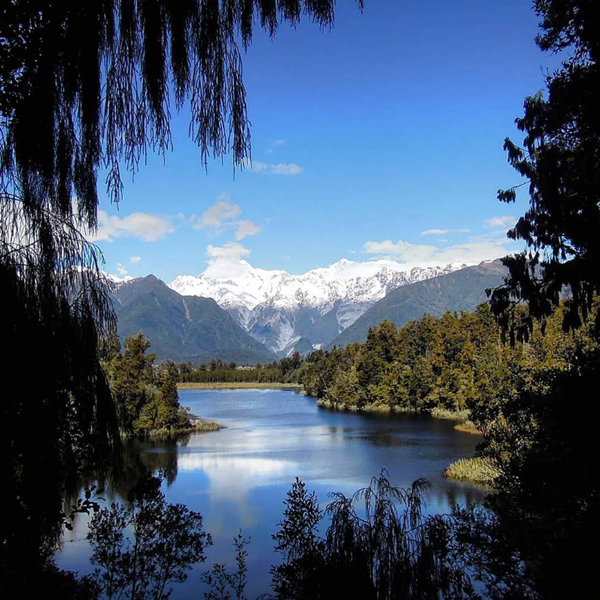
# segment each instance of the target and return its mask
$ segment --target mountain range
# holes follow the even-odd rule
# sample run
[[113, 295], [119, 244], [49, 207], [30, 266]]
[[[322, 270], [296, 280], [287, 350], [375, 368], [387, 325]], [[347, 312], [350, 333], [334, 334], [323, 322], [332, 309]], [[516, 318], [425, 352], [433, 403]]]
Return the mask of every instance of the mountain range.
[[328, 344], [352, 324], [372, 306], [397, 288], [450, 273], [466, 265], [452, 264], [445, 267], [416, 268], [408, 269], [402, 264], [389, 260], [358, 262], [342, 259], [329, 267], [315, 269], [300, 275], [293, 275], [281, 270], [266, 270], [254, 267], [244, 260], [239, 261], [233, 274], [212, 273], [210, 268], [197, 276], [181, 275], [168, 285], [175, 291], [185, 296], [198, 296], [212, 298], [223, 308], [255, 339], [279, 356], [285, 356], [297, 349], [318, 349]]
[[501, 284], [506, 271], [500, 261], [484, 262], [475, 266], [449, 265], [445, 267], [404, 270], [398, 263], [383, 260], [362, 263], [343, 260], [327, 268], [316, 269], [300, 275], [254, 268], [245, 261], [227, 277], [216, 277], [208, 271], [197, 277], [180, 275], [169, 286], [152, 275], [143, 278], [120, 280], [114, 278], [114, 304], [118, 319], [118, 331], [122, 340], [140, 331], [148, 337], [158, 358], [196, 363], [219, 359], [243, 364], [272, 361], [296, 350], [304, 354], [316, 349], [366, 341], [369, 328], [386, 319], [400, 326], [427, 313], [438, 317], [446, 311], [471, 310], [487, 299], [485, 290]]

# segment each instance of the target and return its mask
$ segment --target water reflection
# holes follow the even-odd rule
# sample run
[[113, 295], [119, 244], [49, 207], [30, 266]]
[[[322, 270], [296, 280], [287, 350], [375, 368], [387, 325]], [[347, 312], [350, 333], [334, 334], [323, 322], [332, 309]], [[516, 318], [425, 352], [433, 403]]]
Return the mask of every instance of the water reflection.
[[208, 478], [208, 485], [207, 492], [211, 497], [227, 500], [241, 501], [252, 488], [273, 480], [274, 476], [292, 472], [295, 470], [292, 464], [282, 461], [257, 458], [235, 457], [207, 454], [196, 454], [180, 453], [178, 459], [178, 466], [180, 471], [203, 471]]
[[[450, 462], [473, 453], [478, 438], [453, 430], [453, 423], [414, 415], [363, 415], [318, 409], [314, 400], [290, 391], [207, 390], [180, 392], [181, 403], [197, 414], [225, 425], [224, 430], [197, 434], [175, 441], [130, 442], [126, 449], [124, 473], [110, 484], [107, 500], [125, 497], [143, 471], [165, 474], [164, 491], [168, 502], [180, 502], [203, 514], [205, 529], [213, 535], [216, 545], [209, 550], [209, 561], [232, 562], [231, 540], [241, 527], [252, 539], [249, 558], [252, 580], [249, 593], [254, 596], [269, 590], [269, 567], [274, 561], [272, 536], [282, 516], [286, 494], [297, 475], [316, 493], [323, 507], [328, 503], [327, 493], [337, 491], [350, 495], [367, 484], [385, 467], [393, 484], [408, 488], [416, 478], [424, 477], [432, 483], [427, 511], [431, 513], [448, 512], [454, 503], [465, 505], [481, 502], [486, 493], [483, 489], [442, 479], [442, 472]], [[89, 573], [84, 564], [87, 550], [77, 541], [68, 545], [58, 561], [61, 566]], [[196, 577], [174, 593], [175, 598], [201, 597]], [[76, 534], [80, 540], [85, 535], [78, 526]]]

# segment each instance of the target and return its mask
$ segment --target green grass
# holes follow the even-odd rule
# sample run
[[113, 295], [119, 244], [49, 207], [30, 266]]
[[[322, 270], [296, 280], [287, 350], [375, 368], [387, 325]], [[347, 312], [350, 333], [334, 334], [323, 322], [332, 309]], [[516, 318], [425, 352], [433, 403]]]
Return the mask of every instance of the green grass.
[[463, 422], [455, 426], [455, 429], [470, 433], [479, 433], [472, 422], [468, 420], [469, 414], [469, 410], [457, 411], [452, 411], [448, 409], [440, 408], [435, 408], [430, 411], [408, 406], [393, 406], [382, 403], [368, 403], [361, 406], [339, 403], [325, 399], [318, 399], [317, 404], [322, 407], [353, 412], [386, 413], [392, 412], [397, 413], [408, 413], [419, 414], [427, 413], [436, 418], [461, 421]]
[[474, 435], [481, 435], [480, 431], [477, 428], [473, 422], [469, 420], [459, 423], [454, 426], [454, 429], [462, 432]]
[[396, 410], [388, 405], [382, 404], [366, 404], [361, 407], [357, 405], [338, 403], [328, 400], [322, 399], [317, 400], [317, 405], [321, 407], [352, 412], [371, 412], [388, 413]]
[[457, 411], [451, 410], [445, 408], [435, 407], [430, 412], [433, 417], [451, 420], [458, 420], [465, 421], [469, 419], [470, 413], [467, 409], [461, 411]]
[[[223, 428], [219, 423], [211, 421], [195, 418], [191, 418], [189, 426], [175, 429], [156, 429], [151, 431], [146, 435], [150, 438], [159, 439], [172, 439], [198, 432], [215, 431], [219, 430]], [[135, 436], [125, 436], [128, 437], [137, 437]]]
[[495, 480], [499, 474], [497, 470], [488, 459], [480, 457], [461, 459], [451, 464], [444, 472], [444, 477], [455, 480], [468, 482], [493, 487]]

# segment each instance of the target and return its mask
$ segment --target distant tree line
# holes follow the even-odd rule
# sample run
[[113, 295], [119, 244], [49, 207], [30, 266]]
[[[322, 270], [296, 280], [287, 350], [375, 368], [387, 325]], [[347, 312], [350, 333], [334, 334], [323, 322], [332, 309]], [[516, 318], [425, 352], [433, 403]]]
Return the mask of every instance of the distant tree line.
[[203, 363], [194, 368], [190, 362], [178, 365], [179, 375], [179, 381], [187, 383], [237, 383], [241, 382], [258, 383], [298, 383], [301, 376], [300, 370], [304, 362], [300, 354], [296, 351], [290, 356], [263, 365], [259, 363], [252, 366], [239, 366], [234, 362], [224, 362], [220, 360], [212, 360], [209, 364]]

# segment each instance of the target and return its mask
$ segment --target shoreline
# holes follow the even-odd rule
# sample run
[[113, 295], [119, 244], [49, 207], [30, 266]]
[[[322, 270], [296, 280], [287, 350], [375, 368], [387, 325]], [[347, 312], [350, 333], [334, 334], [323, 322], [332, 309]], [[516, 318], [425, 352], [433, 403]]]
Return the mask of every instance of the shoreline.
[[[469, 410], [456, 411], [440, 408], [435, 408], [429, 411], [405, 407], [396, 407], [380, 404], [367, 404], [361, 407], [345, 405], [322, 399], [315, 399], [317, 406], [337, 411], [344, 411], [362, 413], [377, 413], [382, 414], [396, 413], [429, 414], [432, 418], [456, 421], [455, 430], [471, 435], [481, 435], [469, 418]], [[472, 457], [456, 461], [444, 469], [443, 477], [454, 481], [465, 482], [492, 489], [497, 473], [489, 463], [481, 458]], [[212, 383], [177, 383], [177, 390], [212, 389], [221, 390], [232, 389], [284, 389], [297, 390], [306, 395], [302, 385], [296, 384], [245, 382], [216, 382]], [[194, 431], [212, 431], [221, 429], [222, 425], [212, 422], [204, 422], [201, 418], [191, 415], [193, 421], [198, 428]]]
[[469, 411], [465, 410], [459, 411], [452, 411], [445, 409], [435, 408], [429, 411], [416, 408], [406, 407], [399, 407], [382, 404], [366, 404], [361, 407], [354, 405], [348, 405], [323, 399], [316, 400], [318, 406], [334, 410], [343, 411], [365, 413], [380, 413], [413, 414], [429, 415], [435, 418], [463, 422], [468, 421], [469, 415]]
[[186, 382], [184, 383], [178, 383], [177, 386], [178, 391], [200, 389], [279, 389], [302, 390], [303, 388], [302, 384], [290, 383], [273, 383], [251, 382], [223, 382], [201, 383]]
[[[468, 410], [456, 411], [436, 407], [429, 411], [406, 407], [394, 407], [382, 404], [367, 404], [361, 407], [345, 405], [327, 400], [315, 398], [317, 406], [337, 411], [344, 411], [360, 413], [377, 413], [382, 414], [396, 413], [429, 414], [432, 418], [456, 421], [454, 429], [470, 435], [481, 435], [469, 418], [470, 414]], [[472, 457], [457, 460], [444, 469], [443, 476], [448, 479], [460, 482], [466, 482], [493, 490], [494, 481], [498, 473], [488, 461], [479, 457]], [[205, 389], [222, 390], [249, 389], [297, 390], [306, 395], [302, 384], [295, 384], [251, 382], [222, 382], [200, 383], [186, 382], [177, 384], [178, 391], [186, 390]], [[192, 429], [180, 431], [179, 435], [199, 432], [220, 430], [224, 427], [215, 422], [207, 421], [195, 415], [190, 415]]]
[[159, 429], [151, 430], [144, 434], [135, 434], [131, 433], [121, 434], [121, 439], [124, 441], [136, 439], [149, 439], [176, 438], [196, 433], [202, 432], [217, 431], [225, 428], [219, 423], [198, 417], [192, 415], [188, 427], [182, 427], [174, 429]]
[[481, 436], [480, 432], [475, 425], [470, 419], [470, 414], [468, 410], [454, 411], [442, 408], [434, 408], [430, 411], [407, 407], [396, 407], [380, 404], [366, 404], [361, 407], [336, 403], [329, 400], [317, 399], [317, 405], [323, 408], [340, 411], [345, 411], [363, 413], [372, 413], [387, 414], [391, 413], [400, 414], [428, 414], [434, 418], [440, 419], [458, 421], [454, 427], [455, 430], [472, 435]]

